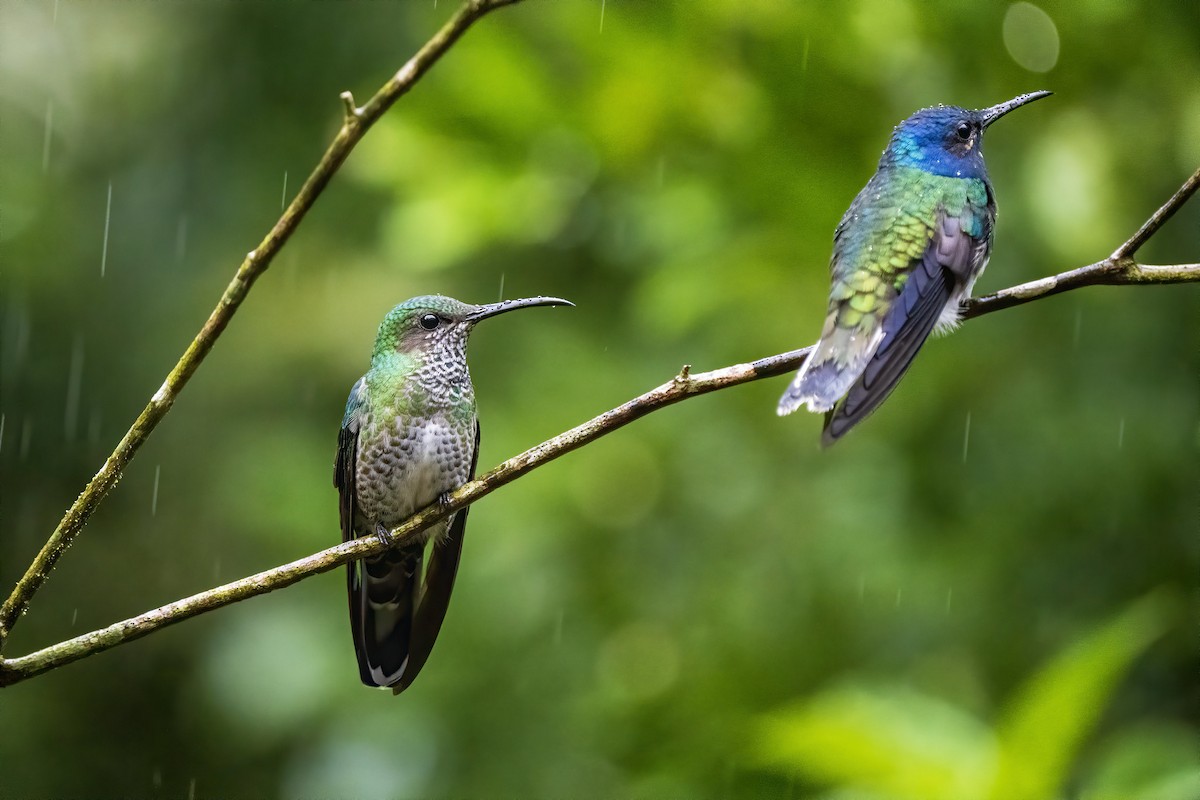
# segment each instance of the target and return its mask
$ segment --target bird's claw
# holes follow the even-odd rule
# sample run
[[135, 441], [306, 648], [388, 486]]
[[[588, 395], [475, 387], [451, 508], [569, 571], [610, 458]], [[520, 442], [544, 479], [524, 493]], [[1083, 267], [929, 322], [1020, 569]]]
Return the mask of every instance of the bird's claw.
[[388, 547], [392, 545], [394, 540], [388, 528], [381, 523], [377, 523], [376, 532], [376, 536], [378, 540], [383, 546]]
[[450, 505], [450, 492], [442, 492], [437, 497], [436, 501], [439, 509], [444, 510]]

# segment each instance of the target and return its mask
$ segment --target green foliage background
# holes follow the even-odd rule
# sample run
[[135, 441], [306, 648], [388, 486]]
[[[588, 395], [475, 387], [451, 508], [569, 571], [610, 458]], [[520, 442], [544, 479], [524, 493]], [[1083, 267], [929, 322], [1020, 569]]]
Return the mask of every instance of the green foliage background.
[[[1200, 658], [1196, 655], [1199, 291], [1183, 287], [1084, 290], [978, 320], [928, 346], [893, 400], [840, 446], [819, 452], [817, 416], [775, 417], [783, 378], [722, 392], [654, 415], [511, 485], [475, 506], [454, 604], [430, 664], [412, 690], [398, 699], [357, 684], [339, 572], [227, 609], [0, 692], [0, 796], [1056, 798], [1187, 800], [1200, 795]], [[484, 430], [483, 468], [666, 380], [685, 363], [710, 369], [811, 343], [821, 327], [831, 233], [900, 118], [937, 101], [980, 107], [1041, 87], [1057, 95], [1011, 116], [990, 132], [987, 153], [1001, 208], [994, 256], [982, 292], [1092, 262], [1116, 248], [1200, 163], [1200, 6], [1190, 2], [1047, 4], [1061, 47], [1048, 74], [1024, 70], [1004, 46], [1005, 4], [743, 0], [528, 2], [485, 19], [366, 137], [54, 576], [9, 644], [14, 656], [338, 541], [331, 463], [341, 409], [386, 309], [412, 294], [441, 292], [474, 302], [544, 293], [570, 297], [578, 309], [517, 315], [480, 327], [470, 353]], [[336, 128], [344, 88], [363, 100], [448, 17], [450, 2], [99, 3], [0, 0], [0, 582], [6, 591], [198, 328], [241, 258], [273, 222]], [[1200, 204], [1193, 202], [1142, 251], [1151, 264], [1200, 256]]]

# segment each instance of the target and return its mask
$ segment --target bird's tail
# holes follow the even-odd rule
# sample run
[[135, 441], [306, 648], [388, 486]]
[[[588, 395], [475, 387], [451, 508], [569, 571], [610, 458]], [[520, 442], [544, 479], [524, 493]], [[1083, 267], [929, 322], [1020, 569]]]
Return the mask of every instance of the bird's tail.
[[462, 509], [453, 515], [445, 535], [437, 537], [432, 545], [422, 586], [423, 544], [411, 544], [394, 547], [377, 556], [348, 564], [348, 585], [352, 633], [362, 682], [370, 687], [390, 687], [397, 695], [411, 685], [427, 661], [445, 617], [460, 561], [468, 509]]
[[833, 323], [837, 312], [836, 307], [831, 312], [825, 333], [782, 396], [777, 407], [777, 415], [788, 415], [806, 404], [811, 412], [828, 412], [849, 389], [864, 368], [879, 340], [879, 331], [866, 332], [838, 327]]
[[416, 544], [396, 547], [381, 554], [349, 565], [348, 586], [353, 637], [362, 683], [374, 687], [392, 686], [404, 678], [409, 664], [420, 585], [424, 546]]
[[919, 350], [938, 322], [951, 306], [957, 307], [954, 293], [956, 285], [952, 275], [938, 263], [936, 249], [931, 249], [909, 276], [907, 283], [885, 318], [881, 330], [882, 339], [862, 369], [861, 374], [848, 391], [844, 400], [827, 414], [821, 443], [827, 447], [865, 418], [883, 403], [905, 374]]

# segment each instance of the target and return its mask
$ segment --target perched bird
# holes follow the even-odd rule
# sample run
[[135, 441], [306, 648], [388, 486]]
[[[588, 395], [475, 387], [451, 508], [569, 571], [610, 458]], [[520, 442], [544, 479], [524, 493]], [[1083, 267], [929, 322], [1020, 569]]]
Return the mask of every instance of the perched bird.
[[831, 263], [832, 287], [822, 337], [778, 403], [777, 413], [783, 416], [805, 404], [813, 412], [826, 412], [822, 443], [829, 446], [878, 407], [897, 384], [932, 330], [950, 330], [958, 323], [961, 305], [987, 264], [991, 249], [996, 207], [981, 148], [985, 130], [1011, 110], [1051, 94], [1040, 90], [980, 111], [943, 105], [918, 111], [895, 128], [876, 172], [853, 201], [835, 231]]
[[[444, 500], [446, 494], [474, 477], [480, 437], [474, 393], [466, 361], [467, 337], [478, 321], [513, 310], [536, 306], [573, 304], [558, 298], [538, 297], [476, 306], [442, 296], [422, 296], [400, 303], [385, 316], [377, 335], [369, 370], [351, 389], [338, 439], [333, 480], [340, 497], [340, 522], [344, 541], [374, 533], [390, 544], [389, 531], [421, 508]], [[460, 557], [468, 508], [464, 508], [410, 539], [379, 554], [348, 565], [349, 611], [361, 681], [371, 687], [392, 687], [397, 694], [411, 684], [427, 660], [445, 616]], [[422, 567], [426, 542], [434, 540], [422, 590]]]

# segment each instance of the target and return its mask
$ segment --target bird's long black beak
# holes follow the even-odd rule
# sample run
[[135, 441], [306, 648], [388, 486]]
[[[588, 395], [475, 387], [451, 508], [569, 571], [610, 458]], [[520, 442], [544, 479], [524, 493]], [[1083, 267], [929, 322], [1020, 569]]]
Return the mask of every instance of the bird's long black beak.
[[473, 323], [483, 319], [505, 313], [513, 310], [538, 306], [575, 306], [571, 302], [564, 299], [552, 297], [536, 297], [512, 300], [505, 300], [500, 302], [478, 306], [477, 310], [467, 315], [466, 319]]
[[1053, 93], [1045, 90], [1024, 94], [1005, 102], [977, 112], [980, 116], [981, 124], [984, 129], [1006, 114], [1019, 107], [1042, 98], [1049, 96]]

